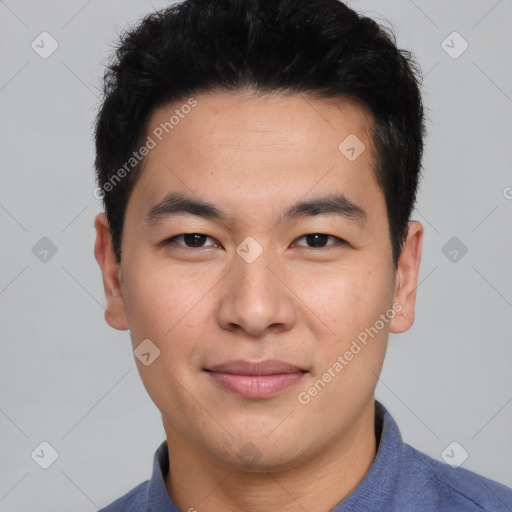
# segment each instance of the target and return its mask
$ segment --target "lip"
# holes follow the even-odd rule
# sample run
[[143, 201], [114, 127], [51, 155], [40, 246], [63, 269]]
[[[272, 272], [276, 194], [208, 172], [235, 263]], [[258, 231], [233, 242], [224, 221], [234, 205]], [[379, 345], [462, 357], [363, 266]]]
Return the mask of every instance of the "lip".
[[238, 360], [224, 363], [207, 368], [205, 371], [218, 385], [227, 390], [248, 398], [265, 398], [274, 396], [297, 383], [302, 379], [306, 371], [294, 365], [278, 360], [268, 360], [257, 362]]
[[206, 369], [207, 371], [243, 375], [255, 375], [259, 376], [270, 375], [296, 373], [304, 373], [304, 370], [294, 365], [275, 359], [270, 359], [266, 360], [253, 362], [242, 360], [235, 360], [212, 366]]

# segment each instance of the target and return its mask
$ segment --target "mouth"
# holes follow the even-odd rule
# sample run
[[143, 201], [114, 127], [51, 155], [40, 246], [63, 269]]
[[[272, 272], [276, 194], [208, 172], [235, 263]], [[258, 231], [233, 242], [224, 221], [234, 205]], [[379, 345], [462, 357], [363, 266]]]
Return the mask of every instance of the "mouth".
[[303, 378], [307, 371], [296, 366], [282, 361], [274, 360], [267, 360], [259, 362], [253, 362], [237, 360], [203, 369], [214, 382], [224, 390], [249, 398], [268, 398], [276, 395], [299, 382]]

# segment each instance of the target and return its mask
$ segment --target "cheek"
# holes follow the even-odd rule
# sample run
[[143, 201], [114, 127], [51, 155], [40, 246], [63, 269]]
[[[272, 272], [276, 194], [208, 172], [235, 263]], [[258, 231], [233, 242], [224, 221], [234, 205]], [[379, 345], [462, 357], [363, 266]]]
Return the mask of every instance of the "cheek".
[[148, 338], [162, 343], [171, 330], [186, 314], [194, 300], [193, 287], [186, 286], [186, 281], [170, 272], [169, 269], [161, 268], [148, 262], [138, 261], [136, 265], [131, 266], [126, 273], [126, 284], [123, 288], [125, 306], [133, 342], [136, 343], [140, 339]]
[[167, 269], [142, 271], [143, 268], [158, 268], [148, 263], [144, 266], [140, 260], [131, 273], [127, 272], [125, 300], [132, 344], [134, 350], [144, 339], [149, 339], [159, 349], [159, 355], [150, 365], [146, 366], [137, 361], [137, 366], [143, 383], [149, 394], [160, 409], [163, 410], [170, 405], [183, 407], [181, 393], [182, 385], [187, 385], [198, 344], [195, 340], [202, 339], [200, 331], [205, 322], [201, 320], [206, 313], [207, 302], [199, 300], [204, 294], [197, 288], [199, 284], [192, 285], [187, 277], [179, 276]]
[[333, 331], [341, 334], [354, 326], [363, 326], [378, 313], [376, 312], [385, 305], [390, 296], [384, 283], [383, 276], [379, 276], [373, 271], [367, 271], [361, 270], [354, 266], [344, 268], [340, 268], [339, 271], [326, 276], [317, 276], [316, 280], [311, 279], [308, 284], [302, 288], [301, 297], [306, 305], [331, 326]]
[[169, 266], [162, 268], [155, 263], [138, 260], [138, 264], [131, 269], [131, 273], [127, 273], [125, 301], [133, 348], [146, 339], [150, 339], [160, 350], [159, 363], [165, 362], [165, 366], [175, 374], [186, 373], [188, 365], [197, 365], [198, 356], [197, 352], [211, 330], [213, 316], [212, 305], [208, 298], [208, 293], [212, 286], [208, 279], [192, 276]]
[[[317, 349], [321, 353], [322, 365], [311, 379], [312, 388], [305, 391], [319, 395], [314, 400], [316, 404], [307, 412], [314, 415], [325, 414], [326, 408], [330, 410], [329, 414], [334, 424], [345, 421], [346, 410], [355, 411], [369, 401], [374, 392], [385, 355], [389, 330], [389, 324], [395, 313], [392, 309], [392, 299], [385, 279], [365, 281], [355, 277], [341, 285], [330, 287], [328, 295], [332, 298], [324, 304], [328, 309], [331, 320], [330, 325], [334, 334], [317, 341]], [[328, 407], [333, 403], [344, 404], [340, 409]], [[386, 321], [381, 320], [381, 314], [385, 315]]]
[[[326, 325], [331, 329], [324, 338], [321, 348], [327, 358], [325, 364], [335, 360], [337, 356], [350, 349], [352, 341], [359, 339], [365, 341], [365, 334], [368, 339], [375, 340], [371, 347], [369, 343], [364, 357], [357, 357], [361, 360], [373, 356], [378, 359], [382, 356], [389, 330], [389, 321], [384, 323], [379, 320], [381, 314], [386, 314], [392, 306], [393, 290], [386, 273], [380, 273], [375, 270], [362, 270], [352, 267], [351, 269], [325, 280], [322, 285], [310, 289], [310, 293], [305, 295], [307, 299], [307, 305], [323, 323], [317, 322], [317, 326]], [[375, 325], [378, 321], [377, 327], [378, 333], [375, 333]], [[373, 337], [367, 333], [370, 329]]]

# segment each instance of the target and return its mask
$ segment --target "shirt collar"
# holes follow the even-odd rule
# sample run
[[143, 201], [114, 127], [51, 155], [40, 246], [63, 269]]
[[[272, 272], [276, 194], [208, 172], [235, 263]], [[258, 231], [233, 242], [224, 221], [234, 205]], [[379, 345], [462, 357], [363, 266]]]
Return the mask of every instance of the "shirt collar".
[[148, 488], [147, 497], [147, 502], [143, 504], [147, 507], [142, 510], [147, 510], [147, 512], [180, 512], [168, 494], [165, 482], [165, 477], [169, 470], [169, 457], [167, 441], [164, 441], [157, 450], [154, 456], [152, 477]]
[[384, 406], [376, 400], [375, 405], [375, 432], [378, 445], [376, 456], [369, 470], [363, 479], [353, 491], [341, 502], [333, 508], [331, 512], [352, 512], [364, 510], [366, 512], [379, 512], [388, 508], [398, 490], [398, 468], [402, 466], [404, 444], [397, 424]]
[[[375, 432], [378, 445], [376, 456], [369, 470], [363, 479], [353, 491], [341, 502], [333, 508], [331, 512], [350, 512], [364, 510], [368, 512], [383, 511], [396, 491], [398, 480], [396, 472], [391, 469], [400, 467], [403, 447], [404, 446], [398, 426], [386, 408], [376, 400], [375, 405]], [[141, 504], [147, 512], [180, 512], [168, 494], [165, 484], [165, 477], [169, 469], [169, 459], [167, 441], [164, 441], [157, 450], [154, 457], [152, 477]]]

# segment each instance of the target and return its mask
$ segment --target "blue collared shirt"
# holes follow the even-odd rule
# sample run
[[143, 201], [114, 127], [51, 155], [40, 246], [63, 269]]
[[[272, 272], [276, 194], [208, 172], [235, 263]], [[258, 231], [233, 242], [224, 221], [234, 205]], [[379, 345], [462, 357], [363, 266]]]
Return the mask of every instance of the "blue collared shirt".
[[[398, 426], [384, 406], [376, 400], [375, 405], [375, 429], [378, 441], [377, 455], [365, 477], [349, 495], [330, 511], [332, 512], [512, 512], [512, 489], [460, 467], [456, 468], [432, 458], [403, 442]], [[130, 492], [99, 512], [180, 512], [168, 494], [164, 481], [169, 468], [167, 442], [165, 440], [155, 452], [152, 478], [136, 487]]]

